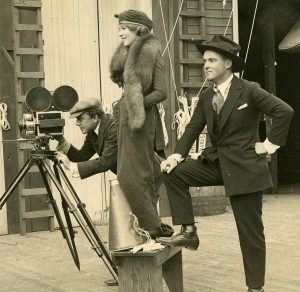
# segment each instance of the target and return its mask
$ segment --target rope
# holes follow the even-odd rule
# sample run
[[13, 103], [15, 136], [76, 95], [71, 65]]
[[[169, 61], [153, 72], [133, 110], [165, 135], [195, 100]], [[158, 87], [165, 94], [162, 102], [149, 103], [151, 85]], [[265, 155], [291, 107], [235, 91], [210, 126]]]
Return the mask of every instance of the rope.
[[11, 129], [10, 125], [7, 119], [7, 105], [5, 103], [1, 103], [0, 106], [0, 124], [3, 130], [7, 130]]
[[[165, 36], [167, 43], [162, 55], [164, 55], [165, 51], [168, 50], [169, 59], [172, 76], [175, 90], [178, 107], [179, 111], [174, 114], [172, 123], [171, 127], [174, 131], [176, 128], [176, 124], [178, 125], [177, 132], [177, 138], [179, 139], [182, 135], [188, 122], [190, 121], [191, 117], [191, 107], [188, 107], [186, 102], [183, 101], [182, 97], [178, 96], [174, 74], [172, 62], [170, 54], [169, 45], [171, 39], [172, 39], [182, 8], [184, 0], [181, 1], [181, 3], [169, 40], [167, 38], [166, 26], [165, 24], [163, 10], [161, 0], [159, 0], [163, 24]], [[256, 16], [257, 8], [258, 4], [258, 0], [257, 0], [256, 4], [255, 11], [250, 34], [247, 51], [246, 53], [245, 62], [246, 64], [247, 57], [252, 36], [253, 31], [254, 23]], [[232, 7], [227, 23], [225, 30], [223, 35], [225, 36], [229, 27], [233, 15], [234, 7]], [[206, 78], [196, 96], [198, 98], [204, 87], [208, 79]], [[228, 2], [223, 0], [223, 10]], [[183, 109], [180, 108], [180, 102], [183, 106]], [[243, 70], [241, 76], [243, 76]]]
[[227, 31], [232, 17], [233, 13], [233, 9], [232, 9], [228, 20], [227, 25], [224, 32], [223, 36], [226, 36]]
[[[163, 57], [165, 52], [166, 51], [173, 36], [177, 23], [179, 19], [180, 13], [181, 12], [184, 1], [185, 0], [182, 0], [177, 16], [175, 22], [171, 33], [168, 41], [167, 42], [166, 46], [162, 54]], [[162, 7], [161, 0], [160, 1], [161, 10], [162, 12]], [[162, 14], [163, 16], [163, 13]]]
[[168, 144], [169, 140], [168, 134], [165, 122], [165, 111], [162, 103], [161, 102], [158, 106], [160, 116], [162, 124], [164, 138], [165, 146]]
[[[176, 85], [174, 72], [171, 58], [169, 47], [167, 45], [168, 54], [170, 65], [171, 72], [174, 85], [174, 88], [178, 105], [179, 108], [178, 95], [177, 89]], [[165, 24], [163, 10], [161, 0], [159, 1], [160, 5], [161, 12], [163, 24], [165, 37], [166, 41], [168, 42], [167, 34], [166, 30], [166, 26]]]
[[131, 212], [129, 213], [133, 218], [133, 229], [141, 236], [146, 238], [146, 243], [150, 242], [151, 238], [149, 232], [141, 228], [139, 225], [137, 217]]
[[[252, 37], [253, 29], [254, 27], [254, 23], [256, 18], [256, 14], [258, 5], [258, 1], [260, 0], [257, 0], [256, 3], [253, 19], [250, 33], [248, 44], [247, 48], [244, 62], [246, 63], [248, 55], [250, 44]], [[243, 77], [244, 69], [241, 74], [241, 78]]]

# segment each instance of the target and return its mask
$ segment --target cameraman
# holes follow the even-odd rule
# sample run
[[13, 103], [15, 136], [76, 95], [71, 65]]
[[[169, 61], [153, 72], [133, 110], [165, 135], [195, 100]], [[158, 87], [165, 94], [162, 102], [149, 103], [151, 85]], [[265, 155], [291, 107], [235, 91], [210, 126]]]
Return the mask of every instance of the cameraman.
[[[59, 142], [56, 155], [58, 161], [62, 162], [65, 168], [71, 171], [72, 177], [79, 177], [83, 179], [98, 173], [101, 173], [110, 170], [116, 174], [117, 172], [117, 151], [118, 151], [116, 126], [112, 115], [104, 113], [100, 101], [94, 98], [79, 101], [70, 111], [70, 118], [77, 118], [76, 124], [86, 136], [84, 143], [79, 151], [62, 136], [53, 137]], [[155, 152], [153, 162], [153, 166], [155, 190], [154, 195], [151, 199], [151, 203], [156, 207], [159, 197], [159, 188], [163, 182], [162, 175], [160, 168], [161, 159]], [[174, 231], [172, 227], [162, 222], [161, 226], [164, 236], [171, 236]], [[89, 160], [96, 152], [99, 156], [98, 158]]]
[[[83, 179], [98, 173], [101, 173], [110, 170], [114, 173], [116, 173], [117, 165], [117, 138], [116, 129], [112, 115], [104, 113], [100, 101], [95, 98], [88, 98], [77, 103], [70, 111], [70, 118], [76, 118], [76, 124], [86, 136], [84, 143], [80, 150], [77, 149], [62, 136], [53, 137], [59, 142], [57, 149], [57, 159], [62, 162], [65, 168], [71, 171], [73, 177], [79, 177]], [[96, 152], [99, 156], [98, 158], [89, 160]]]

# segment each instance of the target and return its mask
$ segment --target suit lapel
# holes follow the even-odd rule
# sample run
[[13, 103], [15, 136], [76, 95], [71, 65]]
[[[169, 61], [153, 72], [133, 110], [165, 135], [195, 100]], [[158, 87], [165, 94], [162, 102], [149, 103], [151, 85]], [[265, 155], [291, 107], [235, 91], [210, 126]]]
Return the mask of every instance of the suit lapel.
[[98, 150], [101, 150], [103, 145], [104, 138], [104, 134], [106, 127], [106, 125], [108, 117], [106, 114], [102, 114], [104, 115], [102, 116], [98, 132]]
[[241, 93], [241, 88], [240, 79], [235, 76], [234, 76], [230, 87], [229, 92], [223, 107], [222, 112], [221, 120], [220, 125], [220, 132], [228, 119], [235, 105], [237, 100], [239, 97]]

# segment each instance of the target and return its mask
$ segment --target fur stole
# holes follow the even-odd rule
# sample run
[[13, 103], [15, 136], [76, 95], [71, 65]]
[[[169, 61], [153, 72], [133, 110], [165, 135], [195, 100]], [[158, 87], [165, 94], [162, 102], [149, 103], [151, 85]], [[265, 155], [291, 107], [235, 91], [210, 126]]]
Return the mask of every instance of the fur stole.
[[143, 94], [149, 90], [152, 84], [154, 66], [158, 51], [161, 49], [159, 41], [151, 34], [148, 34], [137, 38], [129, 47], [125, 47], [122, 43], [117, 49], [112, 59], [110, 66], [111, 79], [120, 86], [124, 86], [124, 94], [128, 116], [129, 127], [133, 130], [141, 128], [143, 126], [145, 119], [144, 98]]

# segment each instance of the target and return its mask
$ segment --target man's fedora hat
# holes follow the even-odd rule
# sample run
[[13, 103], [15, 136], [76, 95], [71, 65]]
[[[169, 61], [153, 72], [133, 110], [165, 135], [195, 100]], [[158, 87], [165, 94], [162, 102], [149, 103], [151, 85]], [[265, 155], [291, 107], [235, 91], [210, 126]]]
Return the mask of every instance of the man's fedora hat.
[[102, 105], [101, 104], [99, 100], [95, 98], [87, 98], [76, 103], [72, 109], [70, 111], [70, 118], [75, 118], [79, 116], [85, 112], [92, 111], [103, 111]]
[[196, 44], [197, 49], [199, 50], [202, 55], [203, 55], [206, 50], [209, 50], [214, 51], [232, 60], [233, 66], [232, 65], [233, 72], [239, 72], [243, 70], [245, 66], [245, 64], [243, 60], [237, 55], [240, 51], [241, 49], [240, 45], [225, 37], [225, 36], [220, 35], [216, 35], [209, 41], [203, 41], [202, 43]]

